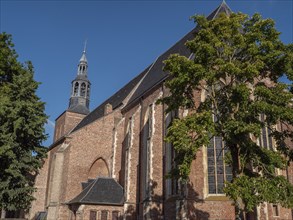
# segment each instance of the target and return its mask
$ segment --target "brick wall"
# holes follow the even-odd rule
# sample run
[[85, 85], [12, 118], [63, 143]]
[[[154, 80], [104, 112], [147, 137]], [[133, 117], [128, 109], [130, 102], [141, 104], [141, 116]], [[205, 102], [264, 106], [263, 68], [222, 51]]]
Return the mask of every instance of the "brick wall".
[[39, 173], [36, 178], [35, 183], [35, 187], [38, 189], [33, 193], [33, 197], [37, 199], [33, 201], [31, 205], [31, 208], [29, 212], [29, 219], [31, 219], [35, 217], [38, 212], [45, 211], [46, 209], [46, 197], [47, 185], [47, 181], [49, 166], [49, 162], [47, 157], [44, 161], [43, 167], [40, 169]]
[[[144, 215], [152, 219], [175, 219], [178, 212], [178, 205], [181, 200], [177, 195], [166, 197], [166, 185], [164, 165], [165, 161], [165, 144], [163, 139], [165, 130], [165, 112], [166, 106], [156, 104], [156, 99], [169, 93], [161, 87], [157, 87], [130, 109], [121, 113], [120, 108], [112, 111], [110, 107], [105, 109], [107, 114], [103, 117], [72, 133], [50, 150], [48, 159], [40, 173], [36, 185], [40, 188], [37, 203], [33, 203], [32, 213], [46, 205], [55, 213], [54, 218], [67, 219], [73, 214], [64, 203], [71, 200], [82, 191], [81, 182], [85, 182], [90, 178], [94, 178], [98, 175], [109, 175], [113, 177], [123, 186], [125, 185], [125, 141], [129, 119], [132, 118], [132, 132], [131, 143], [129, 147], [129, 158], [128, 162], [129, 172], [127, 201], [123, 207], [107, 206], [81, 206], [79, 216], [84, 219], [88, 219], [90, 210], [110, 210], [108, 217], [111, 217], [110, 212], [117, 209], [126, 214], [128, 219], [135, 219], [138, 214], [140, 220]], [[217, 196], [208, 194], [206, 149], [203, 147], [197, 154], [192, 164], [189, 182], [186, 189], [187, 195], [185, 202], [187, 209], [186, 216], [191, 219], [234, 219], [234, 208], [231, 201], [223, 195]], [[151, 104], [153, 105], [153, 133], [151, 139], [151, 156], [150, 160], [151, 194], [149, 199], [144, 198], [143, 187], [143, 173], [146, 165], [142, 163], [143, 151], [142, 136], [148, 109]], [[56, 128], [62, 129], [63, 134], [71, 130], [83, 117], [70, 112], [66, 112], [57, 119]], [[272, 216], [273, 210], [271, 203], [259, 208], [260, 219], [264, 219], [268, 216]], [[280, 217], [271, 219], [292, 219], [291, 210], [279, 207]], [[194, 92], [197, 105], [202, 98], [201, 92]], [[57, 155], [62, 155], [62, 162], [56, 164], [54, 161]], [[288, 170], [291, 179], [293, 175], [292, 167]], [[180, 111], [181, 118], [188, 113]], [[53, 189], [52, 186], [58, 186], [60, 191]], [[54, 199], [58, 204], [49, 205]], [[51, 187], [46, 189], [46, 181]], [[59, 172], [59, 178], [53, 175]], [[55, 140], [61, 137], [56, 135]], [[47, 204], [44, 203], [47, 196]]]
[[[76, 196], [82, 191], [81, 182], [86, 182], [88, 179], [93, 177], [94, 169], [97, 169], [96, 174], [100, 173], [99, 168], [94, 163], [100, 158], [104, 161], [109, 171], [112, 163], [112, 134], [114, 123], [115, 111], [106, 116], [71, 134], [68, 138], [68, 144], [69, 146], [65, 154], [63, 171], [62, 188], [60, 198], [60, 203], [68, 202]], [[59, 209], [60, 215], [68, 217], [68, 213], [65, 208]]]
[[65, 111], [56, 119], [54, 135], [54, 142], [64, 135], [66, 134], [74, 128], [86, 115], [81, 114], [68, 111]]

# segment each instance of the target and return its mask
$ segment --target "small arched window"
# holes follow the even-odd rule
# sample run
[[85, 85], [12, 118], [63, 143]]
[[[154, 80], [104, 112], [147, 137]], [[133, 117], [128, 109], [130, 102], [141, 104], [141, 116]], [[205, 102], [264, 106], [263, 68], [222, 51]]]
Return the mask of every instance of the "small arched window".
[[80, 95], [83, 97], [85, 97], [86, 91], [86, 85], [87, 84], [83, 83], [81, 85], [81, 91]]
[[77, 96], [78, 94], [78, 90], [79, 84], [77, 81], [74, 86], [74, 89], [73, 96]]
[[87, 98], [89, 98], [90, 94], [90, 85], [88, 83], [87, 90]]

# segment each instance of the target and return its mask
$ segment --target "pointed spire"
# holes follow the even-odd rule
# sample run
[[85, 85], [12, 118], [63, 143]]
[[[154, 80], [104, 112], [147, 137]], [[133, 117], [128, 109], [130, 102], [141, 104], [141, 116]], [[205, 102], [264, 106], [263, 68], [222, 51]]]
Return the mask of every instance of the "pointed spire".
[[69, 103], [69, 107], [68, 110], [74, 112], [82, 114], [88, 114], [89, 112], [89, 107], [90, 87], [91, 84], [87, 77], [87, 70], [88, 66], [86, 56], [86, 41], [85, 43], [84, 50], [83, 50], [81, 58], [78, 65], [77, 74], [76, 78], [72, 81], [72, 88], [71, 95]]
[[86, 52], [87, 40], [86, 38], [84, 45], [84, 47], [82, 55], [79, 62], [83, 62], [87, 63]]
[[80, 59], [80, 62], [86, 62], [87, 63], [86, 53], [84, 50]]
[[83, 49], [82, 55], [79, 61], [78, 68], [77, 76], [78, 74], [78, 76], [82, 76], [87, 77], [87, 69], [88, 65], [86, 55], [86, 43], [85, 41], [84, 51]]
[[232, 11], [228, 5], [227, 4], [225, 0], [222, 0], [221, 4], [206, 18], [209, 20], [211, 20], [217, 18], [220, 13], [226, 13], [224, 14], [229, 15], [233, 12]]

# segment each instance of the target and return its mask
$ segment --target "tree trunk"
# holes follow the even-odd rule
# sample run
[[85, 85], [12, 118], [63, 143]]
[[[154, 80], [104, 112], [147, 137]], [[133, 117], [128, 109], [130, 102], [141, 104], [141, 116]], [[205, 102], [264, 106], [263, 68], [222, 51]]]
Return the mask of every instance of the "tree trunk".
[[[239, 146], [235, 145], [229, 147], [231, 153], [232, 159], [232, 171], [233, 179], [232, 181], [240, 176], [242, 172], [241, 167], [240, 155], [240, 151]], [[245, 220], [244, 206], [243, 202], [242, 202], [241, 198], [238, 198], [236, 202], [235, 200], [235, 220]]]
[[243, 210], [243, 204], [241, 200], [242, 199], [238, 199], [235, 203], [235, 220], [246, 220], [245, 216], [245, 212]]
[[3, 209], [1, 209], [1, 219], [4, 219], [6, 216], [6, 211]]

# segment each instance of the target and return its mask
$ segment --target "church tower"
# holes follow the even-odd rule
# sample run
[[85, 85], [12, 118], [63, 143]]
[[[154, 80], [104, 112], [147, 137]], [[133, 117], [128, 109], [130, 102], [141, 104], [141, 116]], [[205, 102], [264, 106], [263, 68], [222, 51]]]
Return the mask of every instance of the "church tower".
[[67, 110], [66, 110], [56, 119], [54, 137], [54, 142], [61, 138], [73, 129], [84, 117], [90, 113], [89, 107], [90, 89], [91, 84], [89, 80], [87, 75], [88, 65], [86, 55], [86, 48], [84, 48], [81, 58], [79, 61], [76, 78], [72, 82], [71, 94], [69, 102], [69, 106]]
[[76, 78], [72, 81], [72, 86], [71, 95], [69, 103], [69, 107], [68, 109], [69, 111], [78, 113], [83, 114], [87, 114], [90, 112], [89, 109], [90, 86], [91, 85], [89, 79], [88, 81], [87, 72], [88, 66], [85, 48], [84, 50], [78, 65], [77, 74]]

